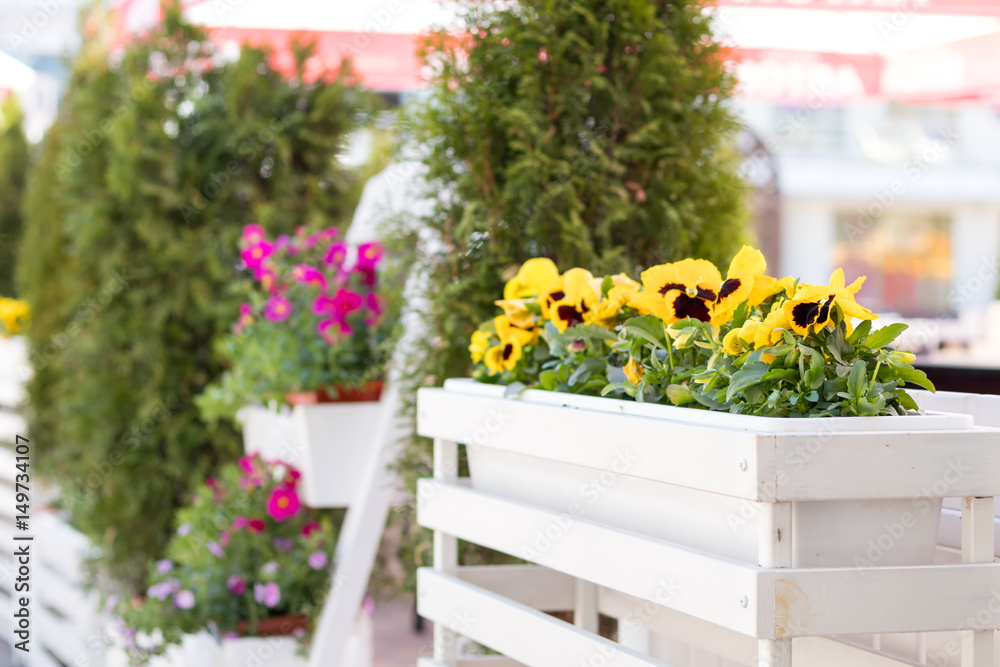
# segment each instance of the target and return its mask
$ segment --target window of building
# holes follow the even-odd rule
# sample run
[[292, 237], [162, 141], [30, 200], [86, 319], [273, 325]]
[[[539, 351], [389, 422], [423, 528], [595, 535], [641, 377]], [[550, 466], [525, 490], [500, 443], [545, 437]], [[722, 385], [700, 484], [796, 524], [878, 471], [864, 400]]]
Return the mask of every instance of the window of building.
[[949, 312], [948, 294], [953, 274], [951, 247], [951, 219], [948, 215], [895, 212], [891, 211], [874, 219], [861, 214], [849, 213], [838, 215], [837, 236], [833, 259], [836, 266], [843, 266], [849, 282], [858, 276], [867, 275], [868, 279], [858, 297], [859, 302], [877, 313], [895, 312], [907, 317], [927, 317]]

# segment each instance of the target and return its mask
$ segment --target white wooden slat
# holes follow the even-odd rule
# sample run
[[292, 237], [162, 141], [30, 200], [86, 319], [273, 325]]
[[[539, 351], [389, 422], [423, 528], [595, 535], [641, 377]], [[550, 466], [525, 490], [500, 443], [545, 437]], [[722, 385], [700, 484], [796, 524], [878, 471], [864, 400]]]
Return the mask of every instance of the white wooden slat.
[[[665, 607], [659, 607], [620, 592], [602, 588], [599, 595], [601, 613], [619, 620], [619, 630], [632, 619], [639, 618], [657, 635], [681, 640], [694, 649], [710, 653], [723, 660], [742, 665], [753, 664], [757, 654], [757, 640], [752, 637], [715, 625]], [[817, 637], [793, 638], [794, 664], [798, 667], [906, 667], [915, 664], [876, 653], [840, 639]]]
[[[518, 662], [504, 656], [488, 655], [460, 658], [457, 662], [457, 667], [523, 667], [523, 663]], [[447, 667], [442, 663], [431, 658], [417, 658], [417, 667]]]
[[597, 606], [597, 586], [590, 582], [578, 578], [575, 583], [574, 617], [574, 625], [583, 630], [597, 634], [599, 626], [599, 616]]
[[65, 580], [60, 573], [43, 566], [35, 570], [35, 586], [36, 594], [33, 599], [57, 611], [61, 616], [66, 617], [76, 628], [89, 629], [94, 620], [95, 612], [99, 606], [99, 601], [96, 596], [86, 591], [79, 583]]
[[909, 432], [904, 439], [885, 433], [831, 433], [818, 447], [812, 436], [797, 434], [779, 434], [775, 436], [775, 458], [777, 463], [776, 498], [784, 501], [859, 498], [896, 498], [1000, 495], [1000, 430], [977, 428], [960, 431]]
[[[1000, 601], [995, 599], [1000, 589], [1000, 564], [963, 564], [957, 565], [907, 567], [831, 568], [761, 570], [760, 603], [774, 605], [775, 621], [772, 627], [760, 626], [758, 636], [824, 636], [844, 634], [881, 633], [955, 630], [964, 627], [982, 610]], [[981, 627], [1000, 628], [1000, 614], [992, 614]], [[767, 612], [762, 610], [759, 617], [764, 618]]]
[[32, 605], [31, 613], [33, 626], [32, 635], [34, 639], [35, 649], [43, 648], [49, 651], [59, 660], [67, 665], [74, 665], [79, 664], [79, 660], [87, 658], [89, 653], [81, 631], [66, 620], [57, 617], [43, 605]]
[[16, 443], [16, 435], [27, 436], [27, 425], [24, 419], [20, 415], [10, 412], [4, 411], [0, 411], [0, 444], [13, 445]]
[[63, 667], [63, 665], [49, 654], [43, 646], [39, 646], [34, 648], [30, 653], [27, 664], [30, 667]]
[[[789, 568], [793, 562], [792, 536], [793, 503], [768, 503], [763, 505], [759, 527], [759, 563], [762, 568]], [[758, 661], [771, 667], [792, 667], [792, 640], [781, 633], [782, 623], [778, 616], [782, 610], [777, 602], [774, 606], [767, 605], [760, 623], [775, 627], [776, 638], [763, 638], [758, 641]], [[775, 616], [770, 616], [773, 608]]]
[[[768, 489], [757, 488], [774, 479], [773, 469], [758, 470], [757, 465], [770, 466], [767, 456], [758, 464], [757, 448], [774, 451], [770, 437], [735, 431], [721, 433], [717, 429], [633, 416], [625, 417], [612, 413], [565, 409], [516, 401], [499, 401], [434, 389], [421, 389], [418, 394], [418, 432], [422, 435], [452, 440], [473, 447], [481, 445], [570, 462], [600, 470], [620, 472], [612, 469], [624, 451], [632, 462], [629, 471], [646, 478], [754, 500], [767, 498]], [[628, 428], [623, 428], [623, 419], [627, 419]], [[563, 417], [553, 421], [554, 414]]]
[[[993, 497], [968, 497], [963, 499], [962, 514], [962, 555], [963, 563], [975, 563], [992, 562], [994, 557], [993, 506]], [[993, 667], [994, 639], [992, 630], [967, 630], [962, 632], [962, 667]], [[1000, 604], [1000, 594], [994, 591], [999, 599], [995, 600]]]
[[464, 635], [530, 667], [578, 667], [603, 658], [602, 664], [615, 667], [666, 667], [662, 662], [638, 654], [611, 641], [589, 633], [543, 613], [509, 601], [500, 596], [462, 581], [456, 577], [424, 567], [418, 573], [418, 612], [424, 617], [449, 626]]
[[[458, 475], [458, 446], [456, 442], [435, 437], [433, 463], [434, 481], [439, 484], [454, 482]], [[435, 530], [433, 534], [433, 567], [442, 573], [455, 574], [458, 566], [458, 549], [456, 536], [446, 531]], [[435, 623], [433, 628], [434, 638], [434, 658], [450, 667], [457, 664], [457, 653], [458, 635], [454, 629], [443, 623]]]
[[[938, 545], [954, 549], [961, 549], [961, 537], [962, 531], [961, 510], [945, 508], [942, 512], [938, 541]], [[1000, 559], [1000, 516], [994, 515], [993, 520], [994, 542], [995, 540], [994, 556]]]
[[32, 516], [32, 531], [36, 536], [36, 542], [39, 546], [38, 554], [40, 562], [58, 572], [68, 581], [84, 581], [84, 563], [92, 548], [91, 544], [87, 538], [51, 512], [40, 512]]
[[[420, 480], [417, 493], [426, 500], [417, 507], [419, 524], [519, 557], [530, 555], [533, 562], [640, 598], [669, 603], [675, 609], [751, 635], [755, 634], [758, 626], [756, 596], [758, 568], [669, 543], [480, 493], [453, 485], [438, 485], [432, 480]], [[749, 598], [747, 608], [740, 605], [742, 596]]]
[[496, 566], [466, 566], [457, 568], [457, 576], [466, 582], [504, 596], [510, 600], [540, 611], [567, 611], [573, 608], [575, 592], [575, 578], [558, 571], [535, 565], [500, 565]]

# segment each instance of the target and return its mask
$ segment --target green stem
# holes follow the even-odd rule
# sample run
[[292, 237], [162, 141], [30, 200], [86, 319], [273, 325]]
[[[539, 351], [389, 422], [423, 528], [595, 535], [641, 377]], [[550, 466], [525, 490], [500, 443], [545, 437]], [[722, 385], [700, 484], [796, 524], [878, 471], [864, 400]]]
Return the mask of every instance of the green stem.
[[868, 391], [871, 392], [877, 379], [877, 374], [879, 370], [882, 363], [882, 360], [877, 360], [876, 366], [874, 370]]

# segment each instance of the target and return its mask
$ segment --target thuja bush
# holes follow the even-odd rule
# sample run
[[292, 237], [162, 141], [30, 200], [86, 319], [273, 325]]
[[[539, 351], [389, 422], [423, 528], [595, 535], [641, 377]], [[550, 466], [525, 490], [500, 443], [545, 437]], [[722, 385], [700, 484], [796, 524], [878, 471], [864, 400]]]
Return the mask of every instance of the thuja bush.
[[16, 252], [22, 229], [22, 203], [25, 180], [30, 158], [29, 148], [23, 130], [23, 114], [15, 96], [11, 95], [0, 103], [0, 296], [14, 296], [14, 268], [16, 260]]
[[[561, 267], [586, 266], [598, 274], [637, 273], [643, 267], [697, 255], [725, 265], [744, 239], [744, 187], [737, 173], [738, 160], [733, 141], [737, 123], [728, 105], [734, 83], [724, 49], [713, 39], [701, 0], [575, 0], [570, 2], [486, 3], [464, 1], [461, 34], [441, 32], [428, 38], [422, 57], [436, 73], [430, 101], [412, 113], [407, 131], [423, 152], [430, 192], [439, 193], [433, 213], [420, 222], [438, 241], [412, 260], [428, 277], [425, 312], [429, 330], [410, 357], [407, 380], [415, 387], [469, 374], [468, 334], [494, 313], [493, 301], [524, 259], [547, 256]], [[427, 472], [430, 459], [428, 443], [415, 438], [399, 465], [410, 482]]]
[[[30, 426], [42, 471], [56, 480], [73, 523], [100, 546], [100, 564], [128, 586], [142, 586], [149, 560], [160, 556], [171, 532], [175, 510], [222, 461], [234, 460], [241, 444], [232, 423], [203, 424], [192, 400], [225, 369], [215, 341], [228, 331], [239, 312], [239, 299], [232, 291], [241, 228], [249, 222], [259, 223], [272, 235], [348, 223], [359, 192], [356, 176], [335, 160], [348, 134], [372, 113], [373, 98], [358, 87], [348, 67], [316, 82], [284, 77], [270, 67], [268, 53], [245, 47], [235, 63], [220, 59], [201, 31], [182, 22], [177, 11], [169, 7], [163, 24], [118, 54], [110, 54], [97, 35], [89, 35], [74, 69], [58, 120], [47, 136], [30, 178], [19, 276], [24, 295], [36, 314], [31, 332]], [[310, 52], [304, 47], [297, 54], [300, 73]]]

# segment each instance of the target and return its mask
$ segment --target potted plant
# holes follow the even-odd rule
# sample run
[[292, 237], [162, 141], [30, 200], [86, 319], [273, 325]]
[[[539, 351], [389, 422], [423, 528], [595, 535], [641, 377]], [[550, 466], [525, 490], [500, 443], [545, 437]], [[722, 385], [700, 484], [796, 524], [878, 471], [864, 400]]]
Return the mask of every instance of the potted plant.
[[[472, 485], [486, 492], [573, 514], [752, 563], [758, 556], [757, 504], [746, 500], [768, 491], [742, 487], [739, 475], [755, 465], [755, 449], [774, 435], [793, 434], [803, 442], [796, 470], [816, 463], [833, 435], [852, 432], [887, 449], [920, 431], [942, 431], [941, 438], [973, 426], [964, 415], [922, 415], [903, 387], [908, 381], [933, 390], [925, 375], [912, 367], [914, 355], [887, 347], [906, 328], [900, 324], [873, 331], [874, 315], [854, 300], [864, 278], [847, 285], [839, 269], [825, 286], [769, 277], [762, 254], [744, 246], [724, 276], [708, 261], [691, 259], [646, 269], [638, 281], [622, 275], [597, 278], [580, 267], [561, 273], [549, 259], [530, 259], [506, 285], [498, 316], [471, 335], [470, 352], [476, 365], [474, 380], [450, 380], [443, 390], [420, 390], [420, 433], [441, 438], [446, 430], [467, 446]], [[934, 551], [941, 500], [937, 489], [921, 499], [822, 499], [794, 502], [794, 559], [798, 566], [850, 566], [864, 560], [888, 530], [893, 548], [878, 548], [878, 565], [929, 564]], [[738, 461], [702, 461], [697, 455], [664, 461], [655, 452], [727, 446], [750, 441], [749, 456]], [[619, 422], [611, 438], [579, 427], [586, 415], [611, 412]], [[700, 485], [664, 482], [683, 477], [657, 465], [687, 471], [703, 465], [708, 472]], [[512, 398], [533, 407], [508, 418]], [[640, 439], [655, 431], [660, 444]], [[440, 419], [447, 413], [453, 422], [442, 428]], [[788, 483], [780, 478], [766, 482], [773, 487]]]
[[127, 650], [132, 664], [142, 664], [193, 634], [206, 631], [219, 640], [228, 665], [244, 667], [250, 654], [265, 652], [279, 658], [274, 665], [297, 666], [307, 664], [300, 654], [330, 588], [331, 556], [335, 538], [330, 519], [324, 512], [304, 507], [298, 496], [300, 474], [294, 467], [280, 462], [267, 462], [256, 456], [246, 456], [236, 465], [229, 465], [199, 489], [193, 502], [178, 513], [178, 529], [167, 547], [167, 558], [152, 565], [149, 574], [150, 585], [144, 598], [120, 603], [117, 610], [126, 625]]
[[[204, 418], [237, 417], [243, 424], [246, 451], [292, 463], [303, 471], [302, 498], [313, 507], [344, 506], [353, 496], [357, 468], [374, 421], [378, 418], [388, 336], [392, 326], [385, 297], [379, 292], [378, 273], [384, 250], [377, 242], [350, 248], [335, 227], [311, 234], [300, 228], [293, 237], [283, 236], [271, 241], [259, 225], [246, 225], [242, 235], [243, 276], [237, 288], [247, 297], [231, 334], [220, 343], [232, 367], [197, 399]], [[343, 476], [319, 484], [314, 471]]]

